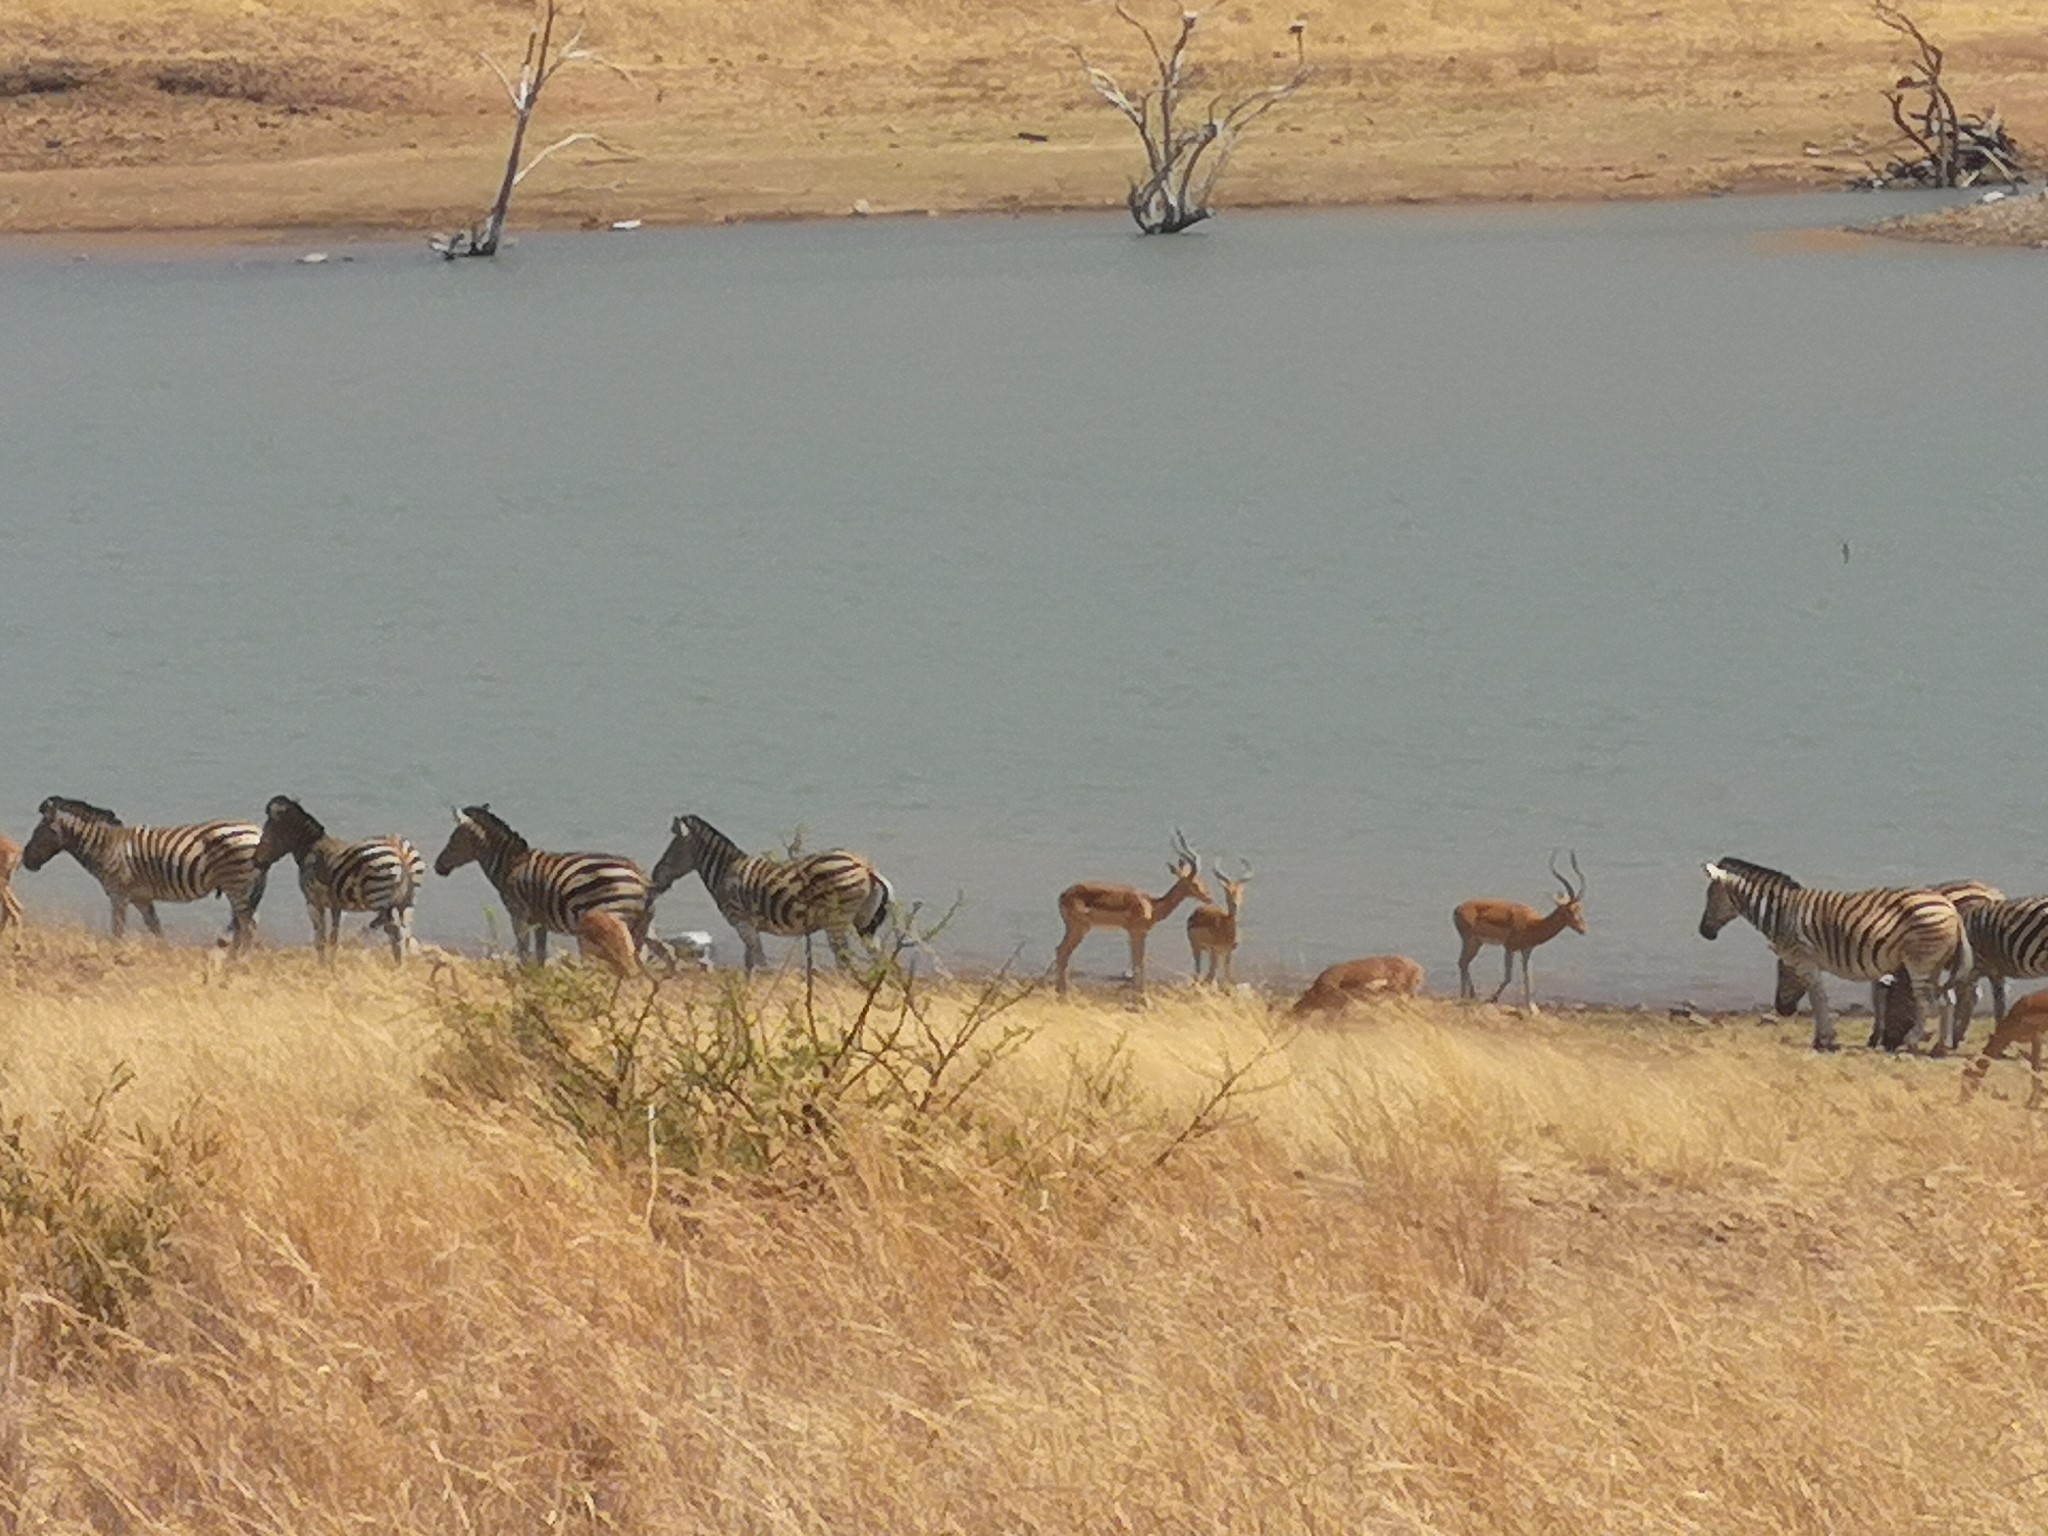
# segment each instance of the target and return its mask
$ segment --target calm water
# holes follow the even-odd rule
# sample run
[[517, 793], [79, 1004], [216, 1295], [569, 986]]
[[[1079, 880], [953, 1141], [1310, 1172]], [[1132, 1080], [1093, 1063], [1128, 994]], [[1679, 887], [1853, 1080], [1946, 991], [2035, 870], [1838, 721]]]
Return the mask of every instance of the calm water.
[[[694, 808], [757, 848], [793, 829], [872, 852], [908, 896], [968, 900], [948, 942], [958, 957], [1049, 956], [1057, 889], [1082, 876], [1159, 885], [1176, 824], [1210, 855], [1255, 864], [1244, 961], [1273, 972], [1399, 949], [1454, 983], [1450, 906], [1469, 894], [1546, 901], [1548, 850], [1575, 845], [1590, 877], [1590, 937], [1564, 936], [1539, 955], [1538, 984], [1574, 996], [1741, 1001], [1764, 996], [1769, 957], [1746, 929], [1699, 941], [1700, 858], [1736, 852], [1829, 884], [1972, 875], [2047, 890], [2048, 683], [2039, 664], [2048, 546], [2048, 264], [2037, 254], [1841, 247], [1784, 232], [1874, 216], [1880, 200], [1834, 198], [1660, 206], [1232, 217], [1205, 236], [1141, 243], [1114, 219], [862, 223], [529, 240], [499, 264], [439, 265], [409, 247], [306, 268], [283, 256], [71, 263], [19, 252], [0, 265], [3, 597], [0, 601], [0, 823], [22, 837], [49, 792], [107, 802], [132, 821], [257, 814], [270, 793], [294, 792], [337, 831], [405, 830], [433, 854], [452, 802], [486, 798], [540, 846], [616, 848], [652, 862], [674, 812]], [[429, 889], [421, 927], [444, 941], [480, 937], [489, 892], [469, 870]], [[105, 917], [97, 891], [69, 861], [19, 883], [28, 903]], [[721, 927], [695, 884], [667, 898], [657, 928]], [[304, 913], [287, 878], [264, 908], [272, 936], [304, 941]], [[224, 908], [166, 911], [180, 935], [212, 933]], [[1099, 936], [1081, 954], [1094, 971], [1121, 968], [1120, 941]], [[1185, 970], [1178, 914], [1154, 952]]]

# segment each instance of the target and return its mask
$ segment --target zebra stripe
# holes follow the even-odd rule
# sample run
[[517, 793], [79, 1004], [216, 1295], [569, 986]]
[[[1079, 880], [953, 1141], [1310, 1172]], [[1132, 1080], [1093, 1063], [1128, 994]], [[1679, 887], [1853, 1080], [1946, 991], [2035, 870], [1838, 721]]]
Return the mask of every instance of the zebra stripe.
[[154, 903], [190, 901], [220, 893], [231, 905], [230, 941], [235, 952], [246, 949], [256, 937], [256, 914], [268, 877], [253, 857], [262, 832], [251, 823], [221, 821], [179, 826], [125, 826], [112, 811], [78, 800], [50, 796], [39, 807], [40, 820], [22, 854], [22, 867], [35, 872], [60, 852], [67, 852], [99, 882], [111, 902], [111, 931], [117, 939], [125, 933], [126, 907], [134, 905], [152, 935], [163, 935]]
[[[1754, 924], [1785, 964], [1806, 981], [1814, 1006], [1816, 1050], [1837, 1048], [1821, 975], [1873, 981], [1895, 972], [1909, 976], [1923, 1009], [1937, 1006], [1943, 972], [1951, 983], [1967, 973], [1972, 959], [1962, 917], [1950, 897], [1928, 890], [1884, 889], [1844, 892], [1807, 890], [1781, 872], [1741, 860], [1727, 859], [1703, 866], [1710, 882], [1699, 932], [1710, 940], [1739, 915]], [[1944, 1016], [1936, 1039], [1937, 1054], [1948, 1047], [1948, 1021]]]
[[2048, 977], [2048, 895], [2009, 900], [1997, 899], [1964, 908], [1965, 925], [1974, 959], [1963, 990], [1959, 992], [1955, 1039], [1959, 1044], [1974, 1012], [1976, 981], [1987, 978], [1991, 985], [1995, 1021], [2006, 1017], [2006, 981]]
[[435, 861], [435, 873], [445, 876], [465, 863], [477, 862], [504, 902], [513, 926], [520, 959], [545, 962], [548, 932], [586, 936], [585, 925], [594, 915], [610, 915], [625, 925], [634, 955], [645, 940], [652, 900], [647, 876], [633, 860], [602, 853], [557, 853], [536, 851], [484, 803], [456, 811], [456, 829]]
[[[1966, 928], [1973, 910], [1986, 903], [2002, 902], [2006, 899], [2002, 890], [1977, 880], [1956, 880], [1924, 887], [1948, 897], [1964, 915]], [[1779, 1017], [1792, 1017], [1809, 991], [1806, 979], [1782, 960], [1778, 961], [1774, 1008]], [[1961, 1044], [1974, 1005], [1975, 977], [1957, 989], [1956, 1001], [1957, 1009], [1951, 1043]], [[1873, 1024], [1868, 1045], [1874, 1048], [1884, 1042], [1884, 1006], [1881, 979], [1872, 983], [1871, 1008]], [[2003, 983], [1994, 977], [1993, 984], [1999, 1016], [2003, 1015]], [[1972, 935], [1973, 951], [1977, 943]]]
[[326, 833], [322, 824], [291, 797], [276, 796], [266, 806], [266, 819], [254, 858], [265, 870], [287, 853], [295, 859], [317, 950], [330, 955], [338, 940], [342, 913], [354, 911], [377, 914], [370, 927], [387, 933], [396, 959], [401, 959], [411, 940], [412, 910], [426, 871], [420, 853], [406, 838], [392, 836], [347, 843]]
[[849, 964], [848, 933], [870, 939], [885, 922], [893, 896], [892, 888], [867, 859], [841, 849], [785, 860], [749, 855], [699, 816], [685, 814], [672, 822], [672, 840], [653, 871], [653, 892], [658, 897], [690, 872], [698, 873], [721, 914], [742, 937], [747, 971], [766, 964], [760, 934], [794, 937], [824, 931], [841, 966]]

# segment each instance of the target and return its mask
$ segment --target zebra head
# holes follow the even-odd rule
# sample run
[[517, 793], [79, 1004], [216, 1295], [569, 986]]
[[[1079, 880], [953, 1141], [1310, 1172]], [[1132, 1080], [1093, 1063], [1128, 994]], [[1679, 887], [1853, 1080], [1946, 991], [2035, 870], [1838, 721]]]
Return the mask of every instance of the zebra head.
[[446, 876], [466, 864], [485, 860], [488, 854], [508, 836], [516, 838], [505, 823], [493, 814], [486, 803], [461, 809], [451, 808], [455, 823], [454, 831], [434, 862], [436, 875]]
[[1802, 889], [1799, 882], [1777, 870], [1729, 856], [1717, 862], [1701, 865], [1709, 880], [1706, 904], [1698, 929], [1702, 937], [1711, 941], [1736, 917], [1745, 917], [1768, 936], [1772, 935], [1788, 894]]
[[302, 855], [325, 834], [325, 828], [294, 799], [281, 795], [271, 798], [266, 807], [266, 818], [253, 856], [258, 868], [267, 869], [286, 854]]
[[21, 866], [31, 872], [38, 870], [59, 852], [74, 849], [87, 828], [94, 825], [120, 826], [119, 818], [111, 811], [82, 801], [55, 796], [44, 799], [39, 808], [40, 821], [22, 851]]
[[1701, 865], [1708, 879], [1706, 902], [1698, 930], [1702, 938], [1711, 941], [1717, 938], [1720, 931], [1742, 914], [1741, 895], [1737, 878], [1722, 866], [1710, 862]]
[[701, 852], [697, 818], [693, 816], [678, 816], [672, 820], [672, 839], [650, 874], [650, 894], [658, 898], [675, 883], [698, 869]]

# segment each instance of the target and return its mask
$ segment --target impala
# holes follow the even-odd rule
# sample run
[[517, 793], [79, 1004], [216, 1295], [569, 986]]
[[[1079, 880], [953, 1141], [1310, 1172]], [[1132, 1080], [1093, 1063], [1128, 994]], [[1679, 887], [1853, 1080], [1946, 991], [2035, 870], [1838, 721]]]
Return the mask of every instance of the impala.
[[1405, 957], [1388, 955], [1364, 958], [1334, 964], [1321, 972], [1289, 1011], [1291, 1016], [1300, 1017], [1317, 1012], [1339, 1014], [1351, 1003], [1379, 996], [1397, 998], [1417, 996], [1425, 981], [1424, 967]]
[[2048, 990], [2041, 990], [2016, 999], [2001, 1019], [1980, 1054], [1964, 1071], [1962, 1097], [1967, 1100], [1979, 1088], [1992, 1060], [2002, 1056], [2013, 1046], [2027, 1044], [2033, 1083], [2027, 1105], [2031, 1109], [2043, 1096], [2042, 1061], [2044, 1036], [2048, 1036]]
[[1460, 998], [1475, 998], [1477, 994], [1470, 973], [1471, 962], [1486, 944], [1500, 944], [1505, 950], [1506, 964], [1502, 983], [1487, 1001], [1496, 1003], [1513, 978], [1515, 957], [1521, 957], [1525, 1009], [1535, 1014], [1529, 967], [1531, 951], [1569, 928], [1581, 934], [1588, 932], [1582, 906], [1587, 883], [1573, 850], [1570, 864], [1579, 883], [1577, 888], [1558, 870], [1553, 852], [1549, 870], [1563, 888], [1552, 911], [1546, 915], [1527, 905], [1491, 899], [1474, 899], [1455, 908], [1452, 919], [1462, 942], [1459, 960]]
[[1197, 983], [1204, 979], [1202, 967], [1205, 956], [1208, 962], [1207, 980], [1217, 982], [1220, 961], [1222, 985], [1229, 986], [1232, 981], [1232, 961], [1239, 937], [1239, 923], [1245, 887], [1252, 878], [1252, 869], [1246, 862], [1239, 877], [1233, 881], [1218, 867], [1211, 867], [1224, 893], [1225, 906], [1201, 905], [1191, 911], [1186, 926]]
[[12, 875], [20, 863], [22, 851], [20, 845], [4, 835], [0, 835], [0, 931], [21, 924], [23, 919], [23, 909], [11, 886]]
[[1184, 900], [1212, 901], [1211, 894], [1199, 877], [1199, 856], [1176, 829], [1174, 847], [1175, 857], [1168, 867], [1176, 878], [1168, 891], [1156, 899], [1129, 885], [1084, 882], [1069, 886], [1057, 901], [1066, 930], [1055, 954], [1056, 990], [1060, 997], [1067, 995], [1069, 958], [1090, 931], [1100, 928], [1120, 929], [1128, 935], [1134, 988], [1143, 997], [1145, 940], [1151, 929]]

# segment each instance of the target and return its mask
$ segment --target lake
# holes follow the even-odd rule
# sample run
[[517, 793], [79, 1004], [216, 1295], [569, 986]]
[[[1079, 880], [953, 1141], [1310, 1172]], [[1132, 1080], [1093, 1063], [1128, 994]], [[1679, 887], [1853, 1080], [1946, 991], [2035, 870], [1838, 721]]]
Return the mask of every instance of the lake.
[[[1845, 195], [1667, 204], [1230, 215], [1193, 237], [1140, 241], [1116, 218], [905, 220], [527, 238], [498, 262], [436, 263], [417, 245], [338, 246], [316, 267], [287, 250], [61, 258], [42, 245], [0, 254], [5, 600], [0, 602], [0, 825], [25, 838], [45, 794], [95, 799], [137, 822], [248, 815], [291, 792], [338, 832], [406, 831], [432, 858], [454, 802], [486, 800], [539, 846], [613, 848], [652, 864], [674, 813], [695, 809], [751, 847], [849, 845], [874, 855], [904, 897], [963, 906], [942, 945], [957, 960], [1049, 959], [1060, 888], [1083, 877], [1161, 888], [1176, 826], [1212, 860], [1254, 865], [1239, 974], [1291, 975], [1355, 954], [1406, 951], [1454, 988], [1453, 904], [1483, 894], [1548, 905], [1550, 850], [1578, 850], [1591, 928], [1538, 952], [1539, 994], [1739, 1004], [1767, 999], [1771, 958], [1746, 927], [1700, 942], [1701, 859], [1732, 853], [1846, 886], [1978, 875], [2017, 893], [2047, 889], [2048, 690], [2035, 651], [2048, 554], [2048, 258], [1802, 236], [1902, 205]], [[474, 868], [428, 886], [419, 914], [425, 937], [477, 943], [494, 900]], [[16, 882], [32, 913], [106, 914], [97, 890], [69, 860]], [[695, 882], [665, 899], [656, 930], [725, 929]], [[306, 941], [304, 912], [285, 868], [262, 912], [272, 940]], [[1153, 936], [1154, 977], [1186, 973], [1180, 913]], [[183, 939], [226, 921], [213, 903], [164, 911]], [[1122, 970], [1120, 935], [1083, 946], [1084, 971]]]

